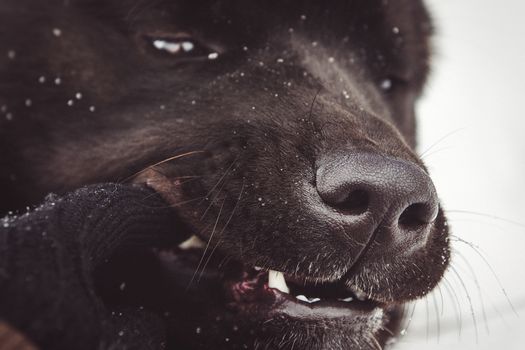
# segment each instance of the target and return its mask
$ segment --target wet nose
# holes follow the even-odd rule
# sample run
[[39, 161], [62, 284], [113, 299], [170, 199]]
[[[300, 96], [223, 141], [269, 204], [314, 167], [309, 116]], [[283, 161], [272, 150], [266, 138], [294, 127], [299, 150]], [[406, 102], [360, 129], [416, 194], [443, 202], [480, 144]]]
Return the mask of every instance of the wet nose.
[[[406, 242], [407, 239], [425, 241], [438, 212], [438, 201], [435, 188], [431, 180], [422, 167], [412, 162], [374, 153], [360, 153], [356, 152], [327, 158], [319, 162], [316, 177], [316, 185], [318, 193], [325, 205], [335, 209], [344, 216], [345, 224], [350, 231], [355, 222], [356, 229], [369, 231], [380, 228], [377, 240], [382, 241]], [[363, 220], [358, 220], [364, 216], [369, 216], [373, 219], [366, 221], [375, 227], [362, 227]]]

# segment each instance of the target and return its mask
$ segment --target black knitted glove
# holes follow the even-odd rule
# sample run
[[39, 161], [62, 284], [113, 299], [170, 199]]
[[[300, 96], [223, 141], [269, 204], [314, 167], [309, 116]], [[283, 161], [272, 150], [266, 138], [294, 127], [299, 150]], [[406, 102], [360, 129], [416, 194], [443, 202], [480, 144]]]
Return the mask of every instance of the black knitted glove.
[[158, 195], [150, 189], [134, 185], [103, 184], [82, 188], [61, 198], [50, 194], [43, 205], [21, 216], [6, 217], [0, 221], [0, 318], [21, 331], [42, 349], [162, 349], [165, 335], [162, 322], [157, 316], [139, 308], [116, 315], [108, 311], [94, 290], [93, 275], [95, 268], [117, 251], [128, 246], [139, 246], [152, 247], [174, 245], [185, 239], [176, 232], [174, 213]]

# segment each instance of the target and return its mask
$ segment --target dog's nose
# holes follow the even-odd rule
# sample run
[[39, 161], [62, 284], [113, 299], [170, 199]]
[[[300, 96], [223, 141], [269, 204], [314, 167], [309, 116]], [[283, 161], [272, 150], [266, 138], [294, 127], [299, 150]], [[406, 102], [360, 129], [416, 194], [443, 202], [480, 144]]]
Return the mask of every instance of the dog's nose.
[[[323, 202], [343, 215], [346, 229], [351, 232], [353, 228], [370, 232], [377, 229], [376, 241], [403, 244], [408, 243], [425, 242], [438, 211], [438, 201], [435, 188], [431, 180], [423, 168], [412, 162], [373, 153], [360, 153], [356, 152], [323, 159], [319, 164], [316, 176], [316, 184], [317, 190]], [[367, 216], [372, 219], [366, 221], [370, 227], [364, 227], [362, 218]]]

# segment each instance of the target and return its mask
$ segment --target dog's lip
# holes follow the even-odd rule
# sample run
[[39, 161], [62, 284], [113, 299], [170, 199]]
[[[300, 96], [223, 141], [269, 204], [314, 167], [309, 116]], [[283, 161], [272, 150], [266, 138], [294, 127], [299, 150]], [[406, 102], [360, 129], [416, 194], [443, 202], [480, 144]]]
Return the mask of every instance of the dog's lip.
[[[191, 293], [198, 294], [204, 299], [213, 299], [222, 304], [224, 308], [252, 319], [270, 320], [275, 317], [284, 317], [298, 321], [324, 320], [329, 321], [343, 318], [347, 320], [357, 317], [364, 317], [368, 318], [381, 316], [388, 306], [372, 300], [360, 300], [354, 295], [351, 301], [345, 301], [341, 298], [325, 298], [312, 302], [314, 296], [306, 296], [310, 301], [303, 300], [295, 293], [289, 294], [268, 286], [268, 271], [245, 266], [237, 261], [231, 261], [227, 264], [220, 266], [209, 263], [203, 275], [199, 273], [197, 277], [186, 275], [186, 282], [191, 286], [191, 290], [187, 297], [192, 298]], [[158, 255], [163, 262], [164, 266], [173, 270], [180, 269], [184, 265], [187, 271], [193, 271], [196, 267], [187, 265], [192, 254], [194, 258], [194, 263], [203, 252], [202, 248], [192, 248], [188, 250], [175, 249]], [[175, 271], [175, 276], [169, 277], [175, 279], [182, 276]], [[209, 288], [214, 285], [217, 289]], [[349, 297], [352, 292], [348, 291]], [[179, 288], [184, 287], [179, 284]]]
[[294, 288], [287, 293], [275, 288], [270, 287], [268, 281], [268, 271], [260, 270], [252, 270], [251, 277], [245, 270], [243, 278], [236, 281], [230, 281], [224, 284], [230, 297], [240, 304], [247, 304], [255, 302], [268, 302], [269, 298], [274, 303], [273, 308], [280, 310], [291, 315], [295, 313], [303, 315], [308, 314], [315, 316], [323, 315], [334, 316], [341, 314], [340, 312], [332, 312], [336, 309], [340, 311], [348, 310], [367, 311], [371, 311], [376, 308], [380, 308], [381, 304], [373, 300], [359, 297], [350, 289], [345, 289], [340, 292], [344, 293], [338, 297], [333, 296], [327, 297], [319, 295], [316, 297], [314, 294], [310, 295]]
[[280, 314], [285, 315], [291, 318], [302, 320], [321, 319], [327, 320], [328, 319], [351, 318], [358, 316], [376, 317], [383, 314], [383, 308], [374, 302], [352, 302], [348, 303], [334, 300], [323, 300], [319, 301], [314, 304], [308, 304], [298, 300], [294, 297], [276, 290], [272, 290], [275, 296], [277, 302], [272, 310], [272, 314]]
[[[232, 285], [228, 285], [226, 293], [229, 294], [228, 299], [233, 300], [227, 305], [240, 313], [254, 314], [252, 313], [265, 314], [269, 317], [282, 316], [302, 321], [315, 320], [330, 320], [343, 318], [347, 319], [359, 316], [375, 317], [383, 313], [384, 306], [371, 300], [367, 300], [363, 301], [355, 300], [348, 302], [336, 299], [323, 299], [313, 302], [304, 301], [292, 294], [284, 293], [277, 289], [268, 287], [266, 283], [260, 286], [258, 290], [253, 291], [251, 296], [242, 298], [238, 294], [238, 286], [243, 283], [242, 281]], [[252, 294], [256, 294], [255, 298]], [[311, 300], [314, 298], [307, 298]]]

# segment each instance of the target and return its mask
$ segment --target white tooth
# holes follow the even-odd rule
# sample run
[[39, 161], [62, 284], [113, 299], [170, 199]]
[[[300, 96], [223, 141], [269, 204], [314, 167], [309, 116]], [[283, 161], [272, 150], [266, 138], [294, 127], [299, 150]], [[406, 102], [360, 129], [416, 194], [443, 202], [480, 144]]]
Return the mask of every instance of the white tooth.
[[280, 271], [269, 270], [268, 281], [268, 287], [276, 289], [284, 293], [289, 293], [289, 289], [286, 283], [283, 273], [279, 272]]
[[298, 295], [297, 294], [296, 299], [306, 302], [308, 302], [308, 298], [307, 300], [306, 296], [302, 295]]
[[193, 248], [204, 248], [207, 244], [198, 237], [194, 235], [191, 236], [191, 237], [181, 243], [180, 243], [178, 247], [182, 250], [187, 250]]
[[261, 267], [255, 266], [254, 267], [255, 271], [260, 271], [263, 269]]
[[315, 298], [308, 298], [304, 295], [298, 295], [297, 294], [296, 299], [300, 300], [304, 302], [310, 303], [314, 303], [319, 301], [322, 299], [318, 298], [314, 297]]
[[353, 298], [351, 297], [346, 297], [348, 298], [339, 299], [340, 301], [349, 302], [353, 301]]

